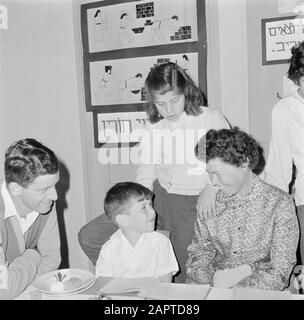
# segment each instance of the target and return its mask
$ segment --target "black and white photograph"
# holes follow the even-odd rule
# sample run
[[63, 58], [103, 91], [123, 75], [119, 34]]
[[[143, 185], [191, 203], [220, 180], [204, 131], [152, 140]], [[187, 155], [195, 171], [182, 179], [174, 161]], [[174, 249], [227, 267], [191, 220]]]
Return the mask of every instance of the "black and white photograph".
[[66, 300], [97, 301], [100, 316], [140, 318], [150, 315], [168, 317], [188, 316], [192, 318], [205, 316], [205, 308], [215, 300], [304, 300], [304, 0], [0, 0], [0, 300]]

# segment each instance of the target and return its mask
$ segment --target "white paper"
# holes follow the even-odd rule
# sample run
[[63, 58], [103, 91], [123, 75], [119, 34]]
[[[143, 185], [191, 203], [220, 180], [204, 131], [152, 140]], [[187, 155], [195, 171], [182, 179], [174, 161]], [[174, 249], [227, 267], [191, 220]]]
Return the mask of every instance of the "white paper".
[[210, 285], [197, 285], [170, 283], [160, 283], [150, 287], [146, 289], [144, 293], [139, 294], [139, 296], [143, 296], [150, 299], [163, 300], [205, 300], [208, 293], [210, 289]]
[[216, 288], [212, 288], [206, 299], [207, 300], [232, 300], [233, 293], [233, 289], [228, 289]]
[[100, 293], [110, 294], [111, 293], [121, 293], [134, 292], [138, 291], [144, 292], [152, 287], [159, 284], [160, 282], [157, 278], [149, 277], [146, 277], [142, 278], [116, 278], [108, 282], [99, 292]]
[[236, 288], [235, 290], [234, 288], [233, 300], [290, 300], [292, 296], [291, 292], [287, 290], [283, 291], [266, 290], [247, 288]]

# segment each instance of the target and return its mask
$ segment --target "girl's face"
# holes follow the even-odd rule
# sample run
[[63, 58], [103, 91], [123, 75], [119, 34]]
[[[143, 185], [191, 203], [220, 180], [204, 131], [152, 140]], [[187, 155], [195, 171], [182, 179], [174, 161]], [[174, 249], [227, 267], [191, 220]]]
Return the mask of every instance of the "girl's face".
[[168, 121], [172, 122], [176, 122], [179, 119], [183, 112], [185, 108], [185, 98], [184, 94], [180, 94], [176, 93], [173, 89], [173, 91], [169, 91], [163, 94], [155, 94], [154, 97], [154, 103], [160, 115]]

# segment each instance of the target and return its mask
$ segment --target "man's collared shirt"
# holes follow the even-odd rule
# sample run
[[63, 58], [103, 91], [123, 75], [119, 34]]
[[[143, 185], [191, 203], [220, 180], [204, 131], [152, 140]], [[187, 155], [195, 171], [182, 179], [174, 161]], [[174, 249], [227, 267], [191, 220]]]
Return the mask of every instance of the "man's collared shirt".
[[35, 211], [33, 211], [29, 213], [24, 217], [20, 217], [17, 211], [9, 193], [6, 187], [5, 183], [4, 181], [1, 187], [1, 192], [4, 202], [5, 210], [4, 215], [4, 219], [6, 219], [13, 216], [16, 216], [20, 226], [23, 235], [24, 234], [27, 233], [26, 232], [35, 221], [37, 218], [39, 214]]

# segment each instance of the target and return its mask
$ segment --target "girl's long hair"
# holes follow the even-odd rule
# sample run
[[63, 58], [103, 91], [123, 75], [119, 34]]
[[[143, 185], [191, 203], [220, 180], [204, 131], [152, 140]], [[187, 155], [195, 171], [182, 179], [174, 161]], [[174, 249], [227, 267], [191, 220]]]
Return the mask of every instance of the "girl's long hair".
[[159, 113], [154, 103], [155, 98], [155, 94], [164, 94], [170, 91], [174, 91], [178, 94], [184, 94], [185, 98], [185, 110], [186, 114], [196, 116], [201, 113], [201, 106], [208, 105], [204, 94], [195, 84], [189, 75], [179, 66], [175, 63], [169, 62], [154, 67], [150, 71], [145, 81], [145, 97], [147, 101], [145, 108], [151, 123], [155, 123], [164, 118]]

